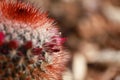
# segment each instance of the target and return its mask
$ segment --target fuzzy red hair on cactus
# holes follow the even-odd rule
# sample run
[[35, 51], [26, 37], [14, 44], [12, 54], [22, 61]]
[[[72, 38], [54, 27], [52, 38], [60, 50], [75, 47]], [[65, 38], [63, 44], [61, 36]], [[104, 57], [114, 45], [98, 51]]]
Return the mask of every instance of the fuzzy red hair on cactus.
[[62, 80], [62, 75], [66, 68], [66, 65], [69, 59], [69, 56], [63, 48], [62, 45], [66, 39], [65, 38], [61, 38], [61, 34], [58, 30], [57, 26], [54, 24], [54, 20], [50, 19], [45, 12], [41, 12], [40, 10], [33, 7], [32, 5], [23, 3], [21, 2], [14, 2], [14, 3], [11, 1], [4, 1], [0, 2], [0, 80], [26, 80], [33, 80], [31, 79], [38, 80]]

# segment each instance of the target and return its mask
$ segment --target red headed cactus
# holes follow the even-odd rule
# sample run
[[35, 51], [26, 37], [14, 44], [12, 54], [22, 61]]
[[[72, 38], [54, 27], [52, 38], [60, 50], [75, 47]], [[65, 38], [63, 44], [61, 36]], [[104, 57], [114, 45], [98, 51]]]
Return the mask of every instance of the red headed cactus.
[[29, 4], [22, 3], [20, 2], [2, 1], [1, 3], [0, 1], [0, 80], [62, 80], [62, 75], [66, 68], [65, 66], [67, 62], [69, 57], [65, 52], [63, 49], [62, 44], [64, 43], [65, 39], [60, 37], [62, 36], [61, 35], [57, 27], [54, 23], [54, 20], [48, 18], [47, 14], [35, 8]]

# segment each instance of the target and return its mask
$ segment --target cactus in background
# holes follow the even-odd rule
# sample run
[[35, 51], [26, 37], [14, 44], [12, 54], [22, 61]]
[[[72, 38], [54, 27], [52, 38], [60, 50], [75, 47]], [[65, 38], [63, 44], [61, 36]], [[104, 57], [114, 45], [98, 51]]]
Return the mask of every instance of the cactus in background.
[[61, 38], [61, 35], [59, 31], [58, 30], [57, 25], [54, 24], [54, 20], [50, 19], [45, 12], [43, 12], [33, 7], [32, 5], [23, 3], [21, 2], [14, 2], [10, 1], [6, 2], [7, 1], [1, 1], [0, 4], [0, 80], [62, 80], [62, 75], [66, 68], [65, 66], [68, 60], [69, 56], [63, 49], [62, 44], [64, 43], [65, 39], [66, 38]]

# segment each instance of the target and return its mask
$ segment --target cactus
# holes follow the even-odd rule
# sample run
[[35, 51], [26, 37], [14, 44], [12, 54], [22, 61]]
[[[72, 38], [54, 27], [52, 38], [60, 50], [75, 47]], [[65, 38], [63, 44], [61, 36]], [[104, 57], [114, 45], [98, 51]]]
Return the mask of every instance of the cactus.
[[32, 5], [20, 2], [5, 1], [1, 1], [0, 4], [0, 80], [62, 80], [62, 76], [66, 68], [66, 64], [69, 58], [69, 56], [64, 49], [62, 45], [65, 41], [66, 39], [61, 37], [61, 33], [59, 31], [58, 27], [53, 19], [49, 18], [48, 17], [47, 13], [39, 9], [37, 9], [33, 6]]

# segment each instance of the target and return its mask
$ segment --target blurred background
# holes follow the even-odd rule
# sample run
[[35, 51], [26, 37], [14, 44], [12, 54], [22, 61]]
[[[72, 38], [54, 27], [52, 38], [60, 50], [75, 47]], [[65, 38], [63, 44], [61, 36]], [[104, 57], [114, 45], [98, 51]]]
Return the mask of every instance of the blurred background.
[[63, 37], [67, 37], [67, 41], [64, 46], [68, 49], [69, 53], [72, 57], [71, 60], [68, 65], [68, 72], [67, 70], [63, 77], [64, 79], [65, 80], [120, 80], [120, 50], [119, 52], [120, 46], [120, 0], [17, 0], [19, 1], [28, 2], [39, 8], [42, 8], [45, 12], [46, 10], [51, 18], [55, 18], [56, 22], [60, 27], [61, 32]]

